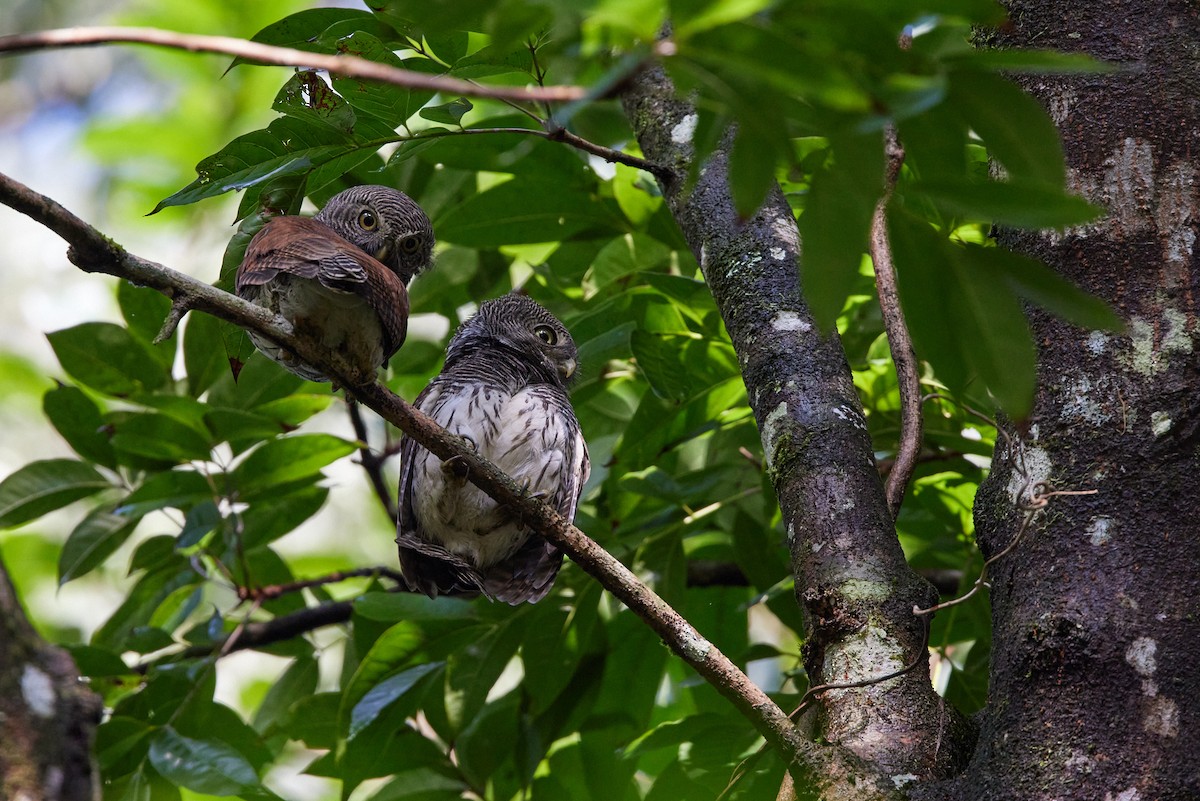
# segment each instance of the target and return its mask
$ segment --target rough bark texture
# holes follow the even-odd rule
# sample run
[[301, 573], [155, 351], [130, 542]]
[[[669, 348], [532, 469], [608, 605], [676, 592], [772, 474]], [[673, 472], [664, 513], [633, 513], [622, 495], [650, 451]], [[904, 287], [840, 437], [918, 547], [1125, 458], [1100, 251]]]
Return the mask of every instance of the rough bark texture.
[[1055, 498], [1035, 520], [1018, 548], [992, 569], [994, 641], [990, 702], [977, 753], [964, 777], [928, 797], [963, 799], [1107, 799], [1200, 799], [1200, 497], [1197, 487], [1200, 410], [1196, 301], [1200, 280], [1195, 245], [1200, 228], [1200, 185], [1196, 158], [1200, 143], [1200, 9], [1185, 0], [1009, 2], [1012, 22], [994, 44], [1080, 50], [1122, 66], [1113, 76], [1031, 77], [1021, 81], [1044, 103], [1061, 130], [1073, 189], [1110, 211], [1100, 223], [1058, 234], [1001, 233], [1005, 244], [1045, 260], [1070, 279], [1114, 303], [1130, 327], [1126, 336], [1084, 332], [1041, 314], [1033, 319], [1039, 347], [1039, 391], [1022, 454], [1004, 447], [975, 504], [980, 546], [989, 556], [1010, 543], [1019, 522], [1013, 499], [1027, 481], [1048, 481], [1053, 489], [1097, 489], [1096, 495]]
[[93, 734], [101, 712], [100, 701], [81, 683], [73, 661], [65, 651], [45, 643], [30, 626], [18, 601], [4, 564], [0, 561], [0, 798], [27, 801], [90, 801], [100, 795], [90, 756]]
[[[912, 607], [937, 600], [931, 588], [908, 569], [896, 538], [863, 416], [839, 339], [819, 333], [800, 292], [798, 233], [790, 208], [777, 189], [751, 220], [738, 219], [729, 192], [726, 153], [720, 148], [703, 166], [694, 188], [677, 179], [662, 182], [666, 198], [702, 268], [738, 354], [751, 405], [760, 430], [768, 469], [780, 502], [792, 556], [798, 598], [808, 623], [805, 662], [812, 684], [852, 682], [889, 674], [924, 652], [923, 624], [911, 615]], [[828, 691], [819, 697], [819, 729], [825, 739], [846, 747], [884, 775], [937, 776], [952, 771], [961, 720], [933, 694], [924, 660], [906, 675], [868, 687]], [[639, 75], [625, 95], [626, 109], [646, 157], [685, 176], [692, 155], [691, 134], [697, 120], [693, 108], [674, 99], [670, 81], [657, 69]]]

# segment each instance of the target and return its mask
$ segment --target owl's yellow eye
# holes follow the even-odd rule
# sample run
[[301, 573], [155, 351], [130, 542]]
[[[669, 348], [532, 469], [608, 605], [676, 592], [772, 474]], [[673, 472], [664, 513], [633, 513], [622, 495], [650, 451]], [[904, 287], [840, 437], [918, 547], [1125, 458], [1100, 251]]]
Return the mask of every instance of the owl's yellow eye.
[[374, 212], [368, 209], [361, 212], [358, 217], [358, 224], [363, 230], [372, 231], [378, 227], [378, 220]]
[[417, 252], [420, 248], [421, 243], [419, 238], [416, 236], [409, 236], [400, 240], [399, 245], [400, 251], [406, 254], [412, 254]]
[[534, 328], [534, 334], [545, 343], [552, 346], [556, 345], [558, 341], [557, 333], [550, 326], [544, 325], [540, 325]]

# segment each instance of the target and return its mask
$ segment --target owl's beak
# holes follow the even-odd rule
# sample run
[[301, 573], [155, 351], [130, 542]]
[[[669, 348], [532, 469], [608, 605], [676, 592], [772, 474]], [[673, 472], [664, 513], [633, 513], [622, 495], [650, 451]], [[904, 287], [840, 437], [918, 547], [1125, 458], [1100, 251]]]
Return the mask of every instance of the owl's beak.
[[386, 264], [390, 255], [391, 248], [390, 247], [390, 243], [386, 242], [380, 246], [372, 255], [379, 261]]
[[577, 361], [572, 358], [565, 360], [562, 364], [562, 372], [565, 379], [571, 379], [577, 368]]

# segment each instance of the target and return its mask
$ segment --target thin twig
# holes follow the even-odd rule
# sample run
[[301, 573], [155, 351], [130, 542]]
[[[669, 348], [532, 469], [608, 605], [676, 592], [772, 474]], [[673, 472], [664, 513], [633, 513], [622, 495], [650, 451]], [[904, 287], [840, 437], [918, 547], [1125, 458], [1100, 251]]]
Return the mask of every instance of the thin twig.
[[891, 470], [886, 474], [885, 489], [888, 506], [893, 518], [897, 516], [922, 447], [922, 416], [919, 367], [898, 295], [897, 281], [887, 228], [886, 209], [894, 190], [905, 156], [893, 125], [886, 128], [885, 143], [887, 159], [884, 192], [876, 206], [871, 228], [870, 254], [874, 267], [881, 311], [893, 362], [896, 370], [900, 399], [900, 432], [898, 446]]
[[[643, 170], [657, 177], [664, 177], [671, 173], [668, 168], [648, 161], [642, 158], [621, 152], [592, 142], [561, 128], [550, 130], [516, 127], [490, 127], [488, 128], [466, 128], [445, 133], [438, 133], [438, 137], [451, 136], [510, 133], [528, 135], [566, 144], [574, 148], [599, 157], [611, 163], [617, 163]], [[418, 136], [408, 141], [420, 141], [431, 137]], [[547, 123], [533, 115], [542, 125]]]
[[[687, 620], [644, 584], [625, 566], [557, 512], [533, 496], [457, 436], [450, 433], [378, 382], [364, 383], [340, 352], [327, 350], [314, 340], [296, 336], [289, 324], [264, 309], [186, 275], [132, 255], [48, 197], [43, 196], [0, 173], [0, 201], [60, 234], [70, 245], [69, 256], [82, 270], [113, 275], [157, 290], [171, 298], [186, 294], [193, 298], [192, 307], [251, 330], [288, 348], [306, 363], [313, 365], [441, 460], [456, 457], [467, 466], [470, 481], [501, 504], [510, 507], [531, 528], [569, 556], [647, 624], [682, 659], [721, 694], [779, 751], [785, 762], [811, 766], [815, 771], [832, 758], [815, 744], [804, 740], [784, 712], [714, 645], [703, 637]], [[349, 616], [350, 604], [344, 606], [324, 605], [307, 611], [313, 615]], [[241, 646], [254, 632], [250, 624], [236, 645]], [[313, 627], [302, 623], [297, 632]]]
[[[801, 715], [817, 694], [832, 690], [863, 688], [906, 675], [928, 658], [928, 648], [930, 633], [929, 619], [926, 617], [922, 646], [911, 661], [895, 671], [861, 680], [842, 683], [828, 683], [809, 688], [788, 717], [794, 721]], [[723, 801], [765, 752], [766, 743], [739, 763], [726, 786], [718, 796], [716, 801]], [[784, 779], [777, 798], [795, 797], [790, 772]], [[785, 787], [790, 792], [791, 796], [785, 795]]]
[[377, 566], [334, 572], [320, 577], [261, 587], [237, 587], [237, 596], [241, 601], [250, 600], [260, 603], [265, 600], [272, 600], [287, 594], [318, 586], [341, 582], [352, 578], [377, 577], [387, 577], [401, 586], [407, 586], [399, 572], [385, 566]]
[[352, 398], [347, 398], [347, 407], [356, 438], [360, 444], [359, 453], [359, 463], [363, 466], [374, 491], [390, 520], [394, 522], [398, 520], [398, 511], [383, 473], [383, 466], [390, 454], [386, 452], [377, 455], [370, 448], [366, 426], [357, 402]]
[[987, 585], [987, 574], [990, 566], [1013, 551], [1018, 546], [1036, 514], [1048, 505], [1050, 498], [1057, 496], [1097, 495], [1098, 490], [1047, 490], [1045, 483], [1033, 484], [1031, 495], [1022, 503], [1023, 517], [1020, 527], [1010, 543], [1002, 550], [985, 561], [979, 575], [973, 585], [967, 592], [960, 596], [925, 609], [914, 607], [913, 614], [920, 616], [930, 615], [940, 610], [963, 603], [973, 596], [982, 588]]
[[793, 721], [800, 716], [817, 694], [832, 690], [855, 689], [878, 684], [905, 675], [919, 665], [924, 660], [928, 660], [928, 646], [930, 634], [929, 618], [926, 618], [922, 646], [911, 661], [895, 671], [861, 680], [841, 683], [828, 683], [809, 688], [789, 716]]
[[576, 86], [531, 86], [519, 87], [484, 85], [448, 76], [434, 75], [398, 68], [352, 55], [332, 55], [264, 44], [231, 37], [187, 34], [150, 28], [109, 26], [56, 29], [30, 33], [0, 36], [0, 52], [13, 52], [114, 43], [145, 44], [189, 51], [230, 55], [260, 64], [321, 69], [340, 76], [373, 81], [414, 89], [498, 100], [567, 102], [582, 99], [588, 95], [587, 88]]

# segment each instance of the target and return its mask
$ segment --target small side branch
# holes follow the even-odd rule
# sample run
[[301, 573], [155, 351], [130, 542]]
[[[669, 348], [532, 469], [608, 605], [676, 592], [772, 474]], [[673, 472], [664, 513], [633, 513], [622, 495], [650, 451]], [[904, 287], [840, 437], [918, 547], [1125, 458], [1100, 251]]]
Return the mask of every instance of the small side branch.
[[143, 44], [182, 50], [230, 55], [260, 64], [321, 69], [344, 77], [375, 81], [408, 88], [466, 96], [501, 100], [566, 102], [583, 99], [588, 93], [585, 88], [576, 86], [534, 86], [520, 87], [485, 85], [446, 76], [432, 75], [394, 67], [351, 55], [331, 55], [269, 45], [231, 37], [187, 34], [150, 28], [109, 26], [56, 29], [24, 34], [0, 36], [0, 52], [14, 52], [115, 43]]
[[348, 413], [357, 439], [360, 444], [359, 453], [359, 462], [363, 467], [374, 491], [390, 520], [394, 522], [398, 520], [398, 511], [389, 486], [383, 474], [383, 468], [387, 454], [379, 455], [372, 451], [369, 444], [367, 428], [358, 404], [354, 399], [348, 397], [347, 402]]
[[870, 255], [874, 266], [882, 316], [897, 377], [900, 397], [900, 434], [896, 456], [886, 477], [885, 490], [888, 506], [893, 518], [897, 516], [921, 450], [923, 422], [921, 404], [919, 368], [899, 298], [895, 271], [887, 229], [886, 209], [892, 195], [905, 155], [893, 126], [888, 126], [886, 137], [887, 171], [885, 177], [885, 190], [875, 209], [870, 238]]

